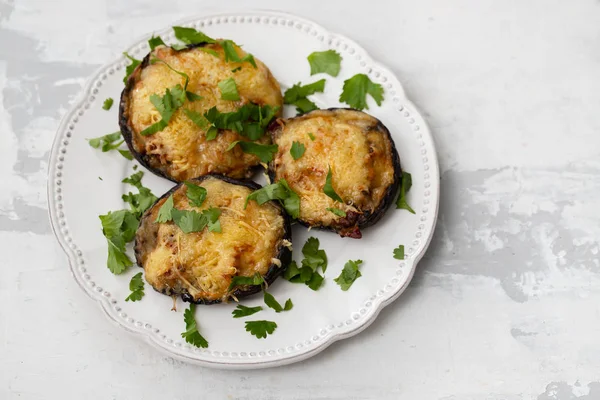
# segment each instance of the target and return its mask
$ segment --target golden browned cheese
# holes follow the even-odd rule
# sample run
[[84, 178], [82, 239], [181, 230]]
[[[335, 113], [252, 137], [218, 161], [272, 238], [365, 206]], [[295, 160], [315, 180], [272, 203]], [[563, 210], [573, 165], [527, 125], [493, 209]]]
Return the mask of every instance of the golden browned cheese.
[[228, 289], [233, 276], [252, 276], [256, 273], [266, 274], [274, 259], [281, 244], [284, 231], [284, 220], [278, 208], [269, 202], [259, 206], [255, 201], [250, 201], [244, 210], [245, 198], [253, 191], [245, 186], [232, 184], [215, 178], [210, 177], [197, 184], [207, 189], [207, 197], [201, 207], [190, 206], [186, 195], [188, 187], [182, 186], [173, 193], [175, 208], [199, 211], [212, 207], [217, 207], [222, 211], [219, 219], [221, 226], [221, 233], [211, 232], [205, 229], [201, 232], [185, 233], [172, 222], [166, 223], [155, 223], [158, 211], [167, 198], [160, 200], [141, 223], [136, 239], [137, 243], [143, 243], [141, 260], [145, 271], [145, 277], [149, 284], [161, 292], [177, 294], [187, 292], [196, 299], [215, 300], [226, 300], [229, 294]]
[[[148, 156], [148, 161], [151, 167], [161, 171], [178, 182], [210, 173], [219, 173], [234, 178], [247, 177], [249, 168], [259, 163], [258, 158], [254, 155], [244, 153], [239, 146], [227, 152], [227, 148], [233, 141], [245, 139], [233, 131], [221, 131], [215, 140], [205, 141], [206, 130], [199, 127], [186, 116], [182, 109], [191, 109], [202, 114], [214, 106], [221, 112], [233, 112], [245, 104], [251, 102], [261, 105], [282, 106], [282, 97], [279, 85], [269, 70], [260, 60], [256, 59], [257, 69], [249, 63], [225, 62], [224, 52], [220, 44], [211, 44], [204, 47], [178, 51], [160, 45], [152, 53], [176, 70], [186, 73], [190, 78], [187, 90], [201, 96], [201, 100], [191, 102], [186, 100], [185, 104], [175, 112], [166, 128], [160, 132], [147, 136], [139, 135], [141, 131], [160, 120], [161, 116], [149, 99], [152, 94], [163, 96], [166, 90], [178, 84], [183, 85], [185, 80], [162, 63], [150, 63], [141, 70], [136, 71], [136, 81], [130, 93], [127, 106], [128, 122], [133, 132], [132, 144], [136, 152]], [[222, 99], [217, 83], [231, 77], [235, 80], [240, 97], [240, 101], [228, 101]], [[218, 54], [217, 58], [202, 49], [215, 50]], [[247, 54], [235, 45], [236, 50], [241, 57]], [[268, 143], [270, 139], [265, 136], [259, 142]], [[232, 73], [238, 66], [242, 69]]]
[[[275, 131], [273, 140], [279, 147], [273, 162], [276, 180], [284, 178], [301, 199], [300, 219], [312, 226], [329, 226], [341, 219], [326, 208], [337, 208], [347, 212], [362, 213], [367, 210], [374, 211], [382, 201], [387, 189], [393, 184], [395, 172], [392, 157], [392, 143], [377, 127], [379, 121], [365, 113], [340, 109], [315, 111], [303, 116], [291, 119], [285, 123], [283, 129]], [[329, 168], [332, 172], [332, 185], [337, 194], [343, 199], [344, 203], [336, 202], [323, 192]], [[306, 149], [304, 155], [297, 160], [293, 159], [290, 152], [293, 142], [302, 143]], [[311, 140], [309, 133], [316, 139]]]

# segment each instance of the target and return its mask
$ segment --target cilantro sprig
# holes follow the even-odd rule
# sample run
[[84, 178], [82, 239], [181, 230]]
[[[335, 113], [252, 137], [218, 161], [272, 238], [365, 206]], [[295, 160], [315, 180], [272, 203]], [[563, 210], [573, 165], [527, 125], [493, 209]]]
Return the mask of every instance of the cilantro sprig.
[[252, 200], [256, 201], [260, 206], [270, 200], [279, 200], [289, 215], [293, 218], [298, 218], [300, 213], [300, 198], [289, 186], [285, 179], [281, 179], [277, 182], [266, 186], [251, 193], [246, 199], [244, 208], [246, 208], [249, 201]]
[[161, 45], [166, 45], [162, 38], [160, 36], [156, 36], [155, 38], [154, 34], [148, 41], [149, 46], [151, 51], [152, 51], [157, 47]]
[[356, 261], [349, 260], [345, 265], [342, 271], [338, 277], [333, 280], [340, 286], [343, 291], [347, 291], [351, 287], [355, 280], [362, 276], [361, 272], [359, 270], [359, 266], [364, 262], [361, 260], [354, 260]]
[[306, 149], [303, 143], [295, 141], [294, 141], [290, 149], [290, 153], [293, 159], [297, 160], [302, 157], [305, 152]]
[[252, 307], [248, 307], [241, 304], [238, 304], [236, 308], [232, 312], [233, 318], [240, 318], [252, 315], [264, 309], [260, 306]]
[[251, 64], [254, 68], [258, 68], [254, 58], [252, 54], [248, 53], [243, 57], [240, 57], [235, 47], [240, 47], [236, 43], [231, 40], [222, 40], [218, 42], [224, 50], [225, 58], [225, 62], [235, 62], [240, 63], [247, 62]]
[[157, 198], [150, 190], [141, 184], [141, 180], [144, 174], [142, 170], [128, 177], [122, 180], [123, 183], [127, 183], [137, 188], [139, 193], [133, 194], [132, 192], [122, 195], [122, 200], [130, 205], [131, 210], [138, 219], [141, 217], [144, 212], [156, 202]]
[[141, 60], [138, 60], [129, 55], [127, 52], [123, 52], [123, 55], [131, 61], [131, 64], [127, 65], [126, 68], [126, 74], [123, 80], [124, 84], [127, 84], [127, 82], [130, 76], [133, 72], [137, 66], [141, 64]]
[[302, 114], [319, 108], [314, 103], [306, 97], [318, 92], [323, 92], [325, 87], [325, 78], [309, 84], [302, 86], [300, 82], [294, 85], [289, 89], [286, 90], [284, 94], [284, 104], [288, 104], [295, 105], [298, 114]]
[[264, 301], [267, 306], [272, 309], [277, 313], [279, 313], [283, 311], [288, 311], [292, 309], [293, 308], [293, 304], [291, 299], [286, 300], [285, 305], [283, 306], [276, 300], [274, 296], [269, 293], [265, 291], [264, 294]]
[[277, 327], [276, 323], [272, 321], [260, 320], [256, 321], [245, 321], [245, 329], [253, 335], [260, 339], [265, 338], [269, 335], [273, 333]]
[[324, 250], [319, 248], [320, 243], [318, 239], [314, 237], [309, 237], [302, 249], [302, 252], [304, 257], [299, 268], [296, 262], [292, 261], [284, 273], [283, 278], [293, 283], [303, 283], [310, 287], [313, 290], [318, 290], [322, 284], [324, 277], [318, 272], [319, 267], [324, 275], [327, 268], [328, 262], [326, 254]]
[[315, 52], [311, 53], [307, 58], [310, 65], [311, 71], [311, 76], [319, 73], [325, 73], [330, 75], [334, 77], [337, 77], [339, 73], [342, 59], [341, 55], [334, 50], [326, 50], [328, 51]]
[[383, 87], [379, 84], [372, 82], [368, 76], [364, 74], [356, 74], [344, 82], [342, 93], [339, 98], [339, 101], [347, 104], [351, 107], [359, 110], [368, 109], [368, 107], [366, 99], [368, 94], [374, 99], [378, 106], [380, 106], [384, 98], [383, 93]]
[[142, 277], [142, 272], [137, 273], [139, 274], [134, 275], [131, 279], [129, 284], [129, 288], [131, 291], [130, 295], [124, 301], [130, 301], [134, 302], [139, 301], [143, 298], [144, 294], [144, 283]]
[[400, 189], [398, 197], [396, 201], [396, 209], [404, 209], [408, 211], [413, 214], [415, 214], [415, 212], [412, 208], [407, 201], [407, 194], [412, 186], [412, 177], [410, 173], [404, 171], [402, 174]]
[[173, 29], [176, 38], [181, 41], [187, 44], [215, 43], [216, 41], [203, 33], [193, 28], [188, 27], [174, 26]]
[[194, 315], [195, 313], [195, 304], [190, 304], [189, 308], [184, 311], [184, 321], [186, 325], [186, 331], [180, 334], [184, 338], [186, 342], [200, 348], [208, 348], [208, 342], [200, 333], [198, 329], [198, 325]]
[[230, 130], [234, 131], [247, 138], [254, 141], [260, 139], [264, 134], [267, 127], [277, 113], [279, 107], [273, 107], [269, 105], [262, 106], [252, 103], [247, 103], [234, 112], [222, 113], [215, 106], [210, 109], [203, 115], [207, 122], [203, 127], [209, 126], [207, 133], [207, 139], [216, 137], [219, 129]]
[[221, 213], [220, 208], [211, 207], [211, 208], [198, 212], [191, 210], [180, 210], [174, 207], [171, 211], [171, 217], [174, 223], [185, 233], [200, 232], [208, 226], [208, 231], [220, 233], [221, 229], [220, 221], [218, 219]]
[[235, 146], [239, 145], [244, 153], [256, 155], [262, 163], [268, 163], [272, 161], [274, 155], [278, 150], [278, 145], [274, 144], [268, 145], [245, 141], [234, 141], [227, 147], [226, 151], [232, 150]]

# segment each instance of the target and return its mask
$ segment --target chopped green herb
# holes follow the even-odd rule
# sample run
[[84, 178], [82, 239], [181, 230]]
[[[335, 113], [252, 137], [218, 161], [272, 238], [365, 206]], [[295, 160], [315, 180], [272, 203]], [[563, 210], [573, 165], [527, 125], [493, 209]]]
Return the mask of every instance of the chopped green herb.
[[130, 301], [134, 302], [142, 299], [144, 295], [144, 283], [142, 279], [142, 272], [137, 273], [139, 274], [134, 275], [131, 279], [129, 284], [129, 288], [131, 291], [130, 295], [124, 301]]
[[313, 83], [305, 85], [301, 85], [300, 83], [294, 85], [284, 93], [284, 104], [290, 104], [295, 105], [299, 114], [305, 113], [317, 109], [317, 106], [306, 97], [317, 92], [323, 92], [325, 87], [325, 79], [322, 79]]
[[223, 100], [234, 101], [241, 100], [238, 92], [236, 83], [234, 79], [230, 77], [226, 79], [219, 82], [218, 86], [221, 93], [221, 97]]
[[263, 278], [258, 272], [249, 277], [245, 276], [233, 276], [229, 286], [228, 291], [230, 291], [234, 288], [238, 286], [256, 286], [261, 285], [265, 282]]
[[314, 272], [320, 267], [324, 274], [326, 270], [328, 263], [327, 257], [325, 252], [323, 249], [319, 249], [320, 243], [318, 238], [313, 237], [309, 237], [306, 242], [302, 249], [302, 253], [304, 257], [302, 261], [302, 266], [306, 266], [310, 267]]
[[264, 301], [266, 305], [274, 310], [278, 313], [291, 310], [293, 308], [293, 304], [291, 300], [292, 299], [288, 299], [283, 307], [281, 305], [274, 297], [274, 296], [269, 293], [265, 291], [264, 294]]
[[396, 259], [400, 260], [404, 260], [405, 258], [404, 249], [404, 245], [399, 245], [397, 249], [396, 247], [393, 251], [393, 257]]
[[118, 210], [120, 211], [110, 212], [105, 215], [100, 215], [102, 227], [102, 231], [108, 242], [108, 251], [107, 266], [112, 273], [117, 274], [123, 273], [127, 268], [133, 264], [125, 252], [125, 244], [133, 239], [139, 223], [134, 214], [127, 210]]
[[177, 109], [182, 106], [185, 100], [185, 92], [179, 84], [172, 88], [167, 88], [165, 93], [162, 97], [155, 94], [153, 94], [149, 97], [151, 102], [159, 112], [161, 116], [161, 120], [151, 125], [140, 132], [141, 135], [146, 136], [156, 133], [166, 128], [172, 116]]
[[194, 316], [195, 312], [195, 304], [190, 304], [189, 308], [184, 311], [184, 319], [186, 326], [186, 331], [181, 334], [182, 338], [184, 338], [186, 342], [200, 348], [208, 348], [208, 343], [204, 337], [199, 333], [198, 329], [198, 325], [196, 321]]
[[324, 281], [324, 277], [317, 271], [320, 267], [323, 273], [327, 270], [327, 257], [325, 251], [319, 248], [319, 240], [311, 236], [306, 242], [302, 250], [304, 257], [302, 261], [302, 266], [299, 268], [295, 261], [292, 261], [284, 273], [283, 278], [293, 283], [303, 283], [313, 290], [318, 290]]
[[268, 335], [273, 333], [277, 327], [277, 324], [272, 321], [261, 320], [257, 321], [245, 321], [245, 329], [253, 335], [260, 339], [261, 338], [266, 338]]
[[337, 77], [339, 73], [342, 59], [341, 55], [334, 50], [326, 50], [328, 51], [315, 52], [311, 53], [307, 58], [309, 62], [311, 69], [311, 75], [319, 73], [326, 73], [334, 77]]
[[204, 47], [201, 48], [201, 52], [202, 51], [206, 53], [214, 56], [215, 57], [219, 58], [219, 56], [218, 52], [213, 49], [208, 48]]
[[186, 98], [191, 102], [197, 101], [203, 99], [203, 97], [199, 95], [189, 91], [186, 91]]
[[358, 74], [344, 82], [343, 91], [339, 98], [339, 101], [347, 104], [351, 107], [359, 110], [368, 109], [366, 98], [367, 94], [371, 95], [379, 107], [384, 98], [382, 85], [373, 83], [367, 75], [363, 74]]
[[410, 213], [415, 214], [415, 212], [410, 206], [407, 202], [407, 194], [412, 186], [412, 178], [411, 174], [407, 172], [403, 172], [402, 174], [400, 190], [398, 197], [396, 201], [396, 209], [404, 209], [409, 211]]
[[298, 218], [300, 209], [300, 197], [294, 192], [292, 190], [285, 179], [282, 179], [275, 183], [266, 186], [251, 193], [246, 199], [245, 208], [250, 200], [255, 200], [260, 206], [270, 200], [279, 200], [287, 212], [293, 218]]
[[326, 208], [326, 210], [331, 212], [337, 216], [341, 217], [345, 217], [348, 215], [343, 210], [336, 208]]
[[195, 207], [200, 207], [205, 200], [207, 195], [207, 191], [204, 187], [200, 186], [186, 180], [185, 184], [187, 188], [186, 195], [188, 199], [190, 204]]
[[305, 147], [304, 144], [300, 143], [301, 142], [294, 141], [290, 149], [290, 153], [292, 157], [294, 160], [298, 160], [303, 155], [305, 151]]
[[160, 36], [156, 36], [155, 38], [154, 34], [148, 41], [149, 46], [151, 51], [155, 49], [157, 46], [162, 45], [166, 45], [165, 43]]
[[264, 309], [260, 306], [252, 307], [248, 307], [241, 304], [238, 304], [236, 308], [232, 311], [233, 318], [240, 318], [252, 315]]
[[112, 107], [114, 100], [110, 97], [104, 100], [102, 108], [105, 110], [108, 110]]
[[127, 81], [137, 66], [141, 64], [141, 60], [138, 60], [132, 57], [126, 52], [122, 54], [131, 61], [131, 65], [130, 63], [126, 68], [126, 74], [123, 80], [124, 84], [127, 84]]
[[125, 158], [130, 161], [133, 160], [133, 156], [129, 150], [117, 149], [120, 154]]
[[204, 117], [203, 115], [193, 110], [189, 109], [184, 109], [183, 112], [199, 127], [205, 129], [208, 127], [209, 123]]
[[234, 73], [239, 71], [243, 68], [240, 66], [239, 67], [232, 69], [231, 72]]
[[[220, 113], [217, 108], [213, 107], [203, 114], [208, 121], [211, 127], [207, 133], [207, 140], [215, 139], [218, 129], [232, 130], [251, 140], [256, 140], [263, 136], [266, 128], [278, 111], [278, 107], [273, 107], [269, 105], [261, 106], [249, 102], [236, 111], [227, 113]], [[212, 129], [214, 133], [210, 133]]]
[[217, 42], [203, 33], [193, 28], [186, 27], [174, 26], [173, 29], [176, 38], [187, 44], [212, 43]]
[[158, 212], [157, 219], [156, 217], [155, 223], [164, 223], [168, 222], [172, 220], [172, 216], [171, 213], [174, 208], [174, 202], [173, 195], [171, 194], [164, 203], [163, 203]]
[[240, 58], [235, 46], [239, 46], [231, 40], [223, 40], [218, 42], [224, 50], [225, 58], [225, 62], [240, 62], [238, 63], [249, 62], [254, 68], [258, 68], [255, 61], [253, 55], [248, 53], [244, 57]]
[[122, 140], [121, 131], [116, 132], [92, 139], [88, 139], [89, 144], [91, 147], [96, 149], [101, 148], [102, 152], [107, 152], [111, 150], [117, 149], [120, 145], [124, 143], [124, 140]]
[[218, 221], [221, 211], [217, 208], [210, 208], [201, 212], [201, 213], [191, 210], [180, 210], [174, 207], [171, 211], [171, 215], [174, 223], [185, 233], [200, 232], [208, 225], [209, 231], [217, 232], [221, 232], [220, 222]]
[[312, 142], [313, 141], [316, 139], [314, 135], [314, 134], [309, 132], [308, 135]]
[[278, 144], [266, 145], [252, 142], [244, 141], [234, 141], [228, 147], [226, 151], [232, 150], [236, 145], [240, 146], [244, 153], [256, 155], [262, 163], [268, 163], [273, 160], [273, 155], [277, 152], [278, 148]]
[[332, 185], [332, 174], [331, 167], [329, 167], [328, 173], [326, 177], [326, 182], [323, 189], [323, 192], [332, 199], [341, 203], [343, 203], [343, 201], [341, 197], [336, 193]]
[[132, 192], [122, 195], [123, 202], [129, 203], [131, 210], [136, 216], [138, 218], [140, 218], [142, 214], [156, 202], [157, 198], [151, 191], [151, 190], [145, 187], [141, 183], [141, 179], [143, 175], [143, 171], [140, 171], [125, 179], [121, 182], [130, 184], [138, 189], [139, 194], [133, 194]]
[[311, 289], [315, 291], [316, 291], [321, 287], [323, 280], [324, 282], [324, 277], [319, 274], [317, 271], [313, 272], [311, 277], [306, 283], [307, 286]]
[[349, 260], [345, 265], [342, 271], [338, 277], [333, 280], [340, 286], [343, 291], [347, 291], [352, 285], [356, 279], [362, 275], [359, 270], [359, 266], [364, 261], [360, 260], [353, 261]]

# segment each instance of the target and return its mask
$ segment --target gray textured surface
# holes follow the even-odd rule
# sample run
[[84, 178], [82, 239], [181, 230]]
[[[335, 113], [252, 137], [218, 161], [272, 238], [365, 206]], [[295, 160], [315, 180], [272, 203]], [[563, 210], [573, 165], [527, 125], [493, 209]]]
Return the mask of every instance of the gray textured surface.
[[162, 356], [107, 322], [95, 304], [78, 288], [52, 235], [46, 214], [46, 161], [57, 125], [88, 76], [98, 67], [108, 61], [139, 36], [191, 15], [249, 7], [247, 2], [190, 1], [42, 0], [0, 1], [0, 247], [3, 257], [0, 285], [0, 398], [47, 399], [57, 398], [132, 399], [196, 398], [265, 399], [438, 399], [541, 400], [600, 399], [600, 206], [600, 2], [593, 0], [476, 1], [472, 0], [382, 1], [378, 2], [308, 1], [284, 6], [273, 0], [253, 2], [253, 7], [295, 12], [356, 40], [398, 75], [411, 99], [421, 108], [436, 138], [442, 171], [442, 204], [435, 238], [408, 291], [359, 336], [337, 343], [320, 355], [300, 364], [269, 370], [238, 372], [213, 371], [187, 365]]

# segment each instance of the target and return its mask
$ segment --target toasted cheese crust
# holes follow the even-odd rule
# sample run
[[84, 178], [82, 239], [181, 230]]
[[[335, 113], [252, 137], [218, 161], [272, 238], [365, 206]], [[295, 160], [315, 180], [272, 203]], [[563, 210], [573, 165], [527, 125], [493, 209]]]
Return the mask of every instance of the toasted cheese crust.
[[[215, 140], [206, 141], [206, 129], [201, 128], [185, 115], [183, 109], [190, 109], [202, 114], [214, 106], [221, 112], [233, 112], [249, 102], [261, 105], [282, 106], [282, 97], [279, 85], [267, 67], [260, 60], [255, 59], [257, 69], [249, 63], [226, 62], [223, 49], [219, 43], [179, 51], [163, 46], [156, 47], [135, 71], [122, 99], [125, 123], [130, 133], [130, 147], [150, 168], [175, 181], [182, 181], [211, 173], [219, 173], [235, 178], [248, 176], [250, 168], [260, 163], [255, 155], [244, 153], [238, 146], [227, 153], [226, 148], [235, 140], [247, 140], [233, 131], [221, 130]], [[174, 113], [167, 127], [161, 131], [148, 136], [139, 135], [144, 129], [161, 120], [161, 115], [149, 99], [152, 94], [163, 96], [168, 88], [184, 84], [184, 78], [170, 69], [163, 63], [150, 63], [150, 59], [155, 57], [161, 59], [176, 70], [186, 73], [190, 78], [187, 90], [201, 96], [202, 100], [188, 101]], [[231, 77], [235, 80], [240, 97], [239, 101], [222, 100], [218, 83]], [[241, 48], [234, 46], [240, 57], [247, 55]], [[269, 138], [264, 136], [259, 142], [268, 144]], [[204, 50], [215, 51], [218, 56], [209, 53]], [[242, 68], [233, 72], [238, 67]]]
[[[299, 220], [309, 226], [333, 229], [344, 236], [360, 237], [359, 227], [365, 226], [381, 215], [375, 215], [378, 209], [387, 207], [389, 198], [395, 194], [399, 182], [400, 172], [398, 156], [388, 131], [378, 120], [363, 112], [348, 109], [317, 110], [286, 121], [282, 124], [273, 128], [271, 132], [273, 142], [280, 146], [270, 167], [274, 180], [286, 179], [291, 188], [300, 196], [301, 203]], [[335, 191], [345, 202], [339, 203], [324, 193], [324, 188], [329, 168], [332, 173], [332, 185]], [[298, 160], [294, 160], [290, 153], [293, 142], [299, 142], [305, 146], [305, 152]], [[337, 216], [326, 208], [336, 208], [346, 212], [346, 217]]]
[[220, 218], [221, 233], [211, 232], [206, 229], [200, 232], [184, 233], [174, 222], [156, 223], [158, 211], [169, 196], [164, 196], [146, 213], [141, 223], [136, 236], [136, 255], [138, 262], [144, 269], [147, 282], [160, 292], [171, 295], [184, 294], [192, 301], [208, 303], [228, 299], [231, 294], [228, 289], [233, 276], [252, 276], [257, 273], [264, 277], [273, 265], [281, 248], [285, 245], [285, 220], [279, 207], [271, 201], [260, 206], [255, 202], [249, 202], [245, 210], [244, 205], [247, 196], [252, 192], [250, 188], [232, 183], [213, 177], [207, 177], [202, 181], [191, 181], [207, 189], [207, 197], [201, 207], [191, 206], [187, 198], [187, 187], [183, 184], [173, 192], [174, 205], [177, 209], [200, 211], [214, 206], [221, 210]]

